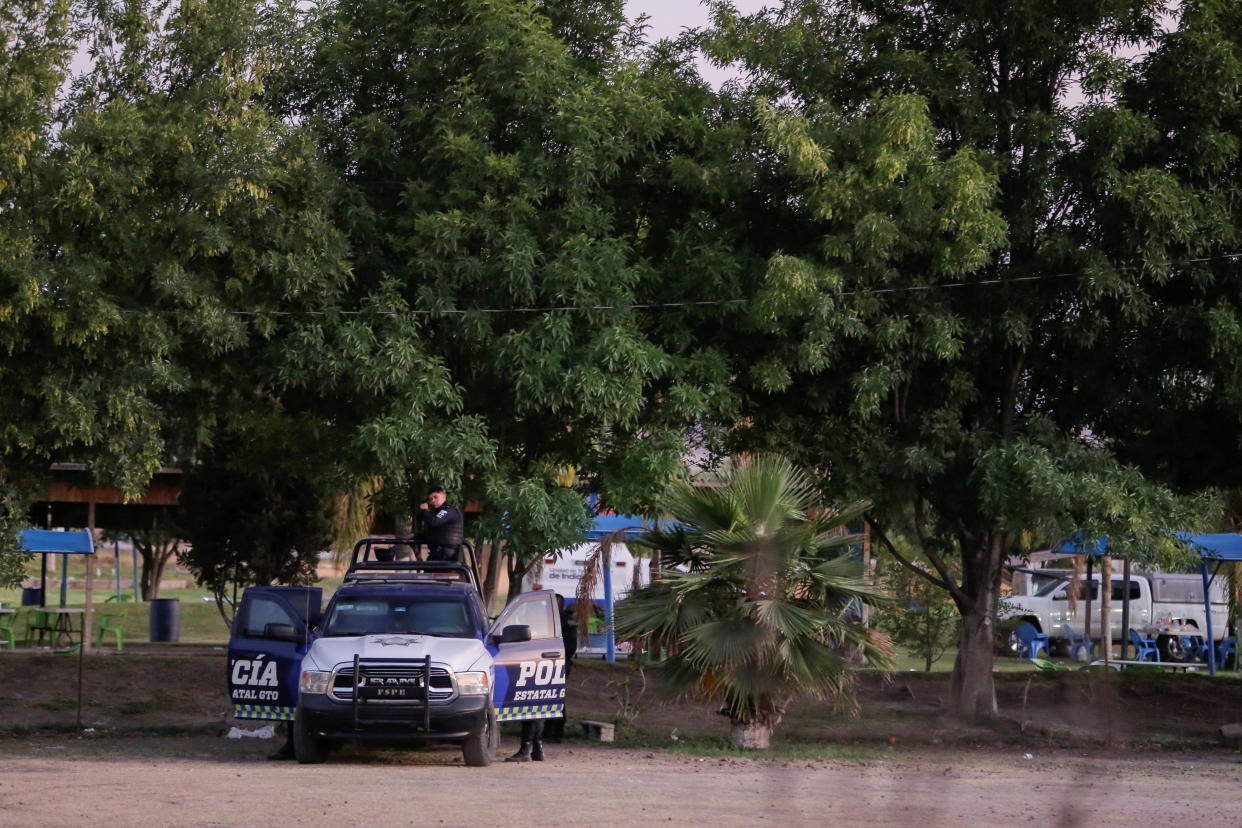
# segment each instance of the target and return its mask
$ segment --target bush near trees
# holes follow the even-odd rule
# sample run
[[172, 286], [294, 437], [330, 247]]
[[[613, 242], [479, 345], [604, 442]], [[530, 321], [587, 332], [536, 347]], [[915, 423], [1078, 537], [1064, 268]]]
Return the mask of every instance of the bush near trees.
[[923, 660], [925, 671], [930, 672], [934, 663], [949, 649], [955, 645], [960, 635], [960, 617], [947, 591], [933, 582], [934, 571], [930, 564], [919, 559], [905, 542], [900, 545], [910, 561], [910, 567], [886, 556], [879, 558], [879, 579], [890, 602], [877, 609], [873, 617], [875, 625], [890, 636], [895, 644], [905, 648], [910, 656]]
[[276, 413], [250, 419], [249, 428], [218, 434], [216, 442], [185, 475], [180, 502], [178, 533], [189, 546], [178, 557], [179, 563], [189, 569], [200, 585], [211, 588], [223, 620], [230, 625], [243, 588], [253, 585], [306, 585], [316, 581], [320, 553], [329, 550], [334, 536], [337, 501], [331, 497], [335, 485], [331, 473], [317, 464], [313, 427]]
[[630, 594], [617, 609], [617, 634], [640, 644], [644, 638], [668, 654], [661, 672], [673, 692], [693, 692], [721, 705], [732, 725], [732, 740], [741, 748], [766, 748], [789, 703], [798, 693], [830, 698], [847, 710], [853, 705], [850, 656], [860, 656], [880, 671], [891, 668], [891, 652], [886, 638], [846, 612], [853, 601], [879, 603], [882, 599], [860, 580], [859, 561], [847, 552], [861, 538], [842, 531], [866, 509], [864, 502], [839, 510], [822, 507], [813, 480], [782, 457], [763, 456], [729, 464], [706, 485], [676, 484], [665, 503], [668, 516], [680, 525], [672, 536], [658, 530], [645, 534], [641, 544], [672, 554], [668, 566], [681, 563], [678, 548], [691, 553], [694, 564], [687, 572], [664, 568], [653, 583]]

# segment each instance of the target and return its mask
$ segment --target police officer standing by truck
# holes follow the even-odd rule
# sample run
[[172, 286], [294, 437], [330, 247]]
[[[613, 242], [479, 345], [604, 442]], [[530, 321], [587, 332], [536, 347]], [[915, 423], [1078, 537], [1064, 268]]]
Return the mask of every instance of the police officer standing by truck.
[[[563, 640], [565, 648], [565, 675], [567, 682], [570, 675], [578, 643], [577, 624], [574, 614], [570, 608], [566, 607], [564, 597], [558, 593], [556, 599], [561, 622]], [[566, 711], [562, 706], [562, 715], [558, 718], [548, 720], [543, 734], [546, 741], [553, 743], [558, 743], [563, 739], [566, 720]]]
[[444, 490], [438, 486], [433, 486], [428, 493], [426, 502], [420, 504], [419, 513], [422, 540], [429, 546], [429, 561], [457, 561], [463, 537], [463, 518], [461, 510], [448, 503]]

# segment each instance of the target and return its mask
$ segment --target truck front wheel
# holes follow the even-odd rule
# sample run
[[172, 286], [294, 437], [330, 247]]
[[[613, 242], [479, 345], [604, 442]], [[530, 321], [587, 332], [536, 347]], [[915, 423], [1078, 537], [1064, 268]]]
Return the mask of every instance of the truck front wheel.
[[294, 748], [294, 756], [300, 764], [316, 764], [325, 762], [328, 756], [328, 748], [324, 741], [310, 731], [306, 723], [306, 719], [300, 707], [298, 707], [293, 724]]
[[495, 756], [499, 735], [494, 708], [489, 704], [482, 727], [475, 733], [471, 734], [462, 744], [463, 759], [466, 765], [472, 767], [485, 767], [491, 764]]

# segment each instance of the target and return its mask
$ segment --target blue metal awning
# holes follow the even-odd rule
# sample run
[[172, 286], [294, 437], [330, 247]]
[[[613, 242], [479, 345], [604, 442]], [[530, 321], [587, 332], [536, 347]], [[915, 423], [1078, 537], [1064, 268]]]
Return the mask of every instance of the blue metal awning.
[[24, 552], [39, 554], [95, 554], [94, 544], [89, 530], [71, 531], [57, 531], [33, 529], [21, 530], [21, 547]]
[[[1203, 533], [1199, 534], [1177, 531], [1172, 533], [1190, 545], [1197, 554], [1203, 559], [1215, 561], [1242, 561], [1242, 534], [1230, 533]], [[1080, 535], [1076, 534], [1055, 544], [1050, 551], [1066, 555], [1085, 555], [1102, 556], [1108, 554], [1108, 538], [1099, 538], [1092, 542], [1084, 543]]]
[[[21, 530], [20, 537], [22, 551], [29, 553], [43, 555], [43, 566], [40, 579], [39, 602], [46, 604], [47, 554], [60, 554], [67, 568], [67, 558], [62, 557], [71, 554], [95, 555], [95, 550], [92, 535], [89, 530], [69, 531], [59, 531], [32, 529]], [[66, 606], [68, 579], [62, 571], [60, 595], [60, 607]], [[90, 564], [88, 561], [88, 578]]]
[[629, 539], [637, 536], [653, 528], [654, 523], [651, 519], [632, 515], [600, 514], [595, 516], [593, 526], [588, 530], [587, 535], [588, 540], [597, 541], [618, 531], [624, 530], [624, 538]]
[[[1217, 571], [1221, 563], [1228, 561], [1242, 561], [1242, 535], [1234, 533], [1212, 533], [1196, 534], [1178, 531], [1173, 533], [1180, 539], [1190, 545], [1199, 556], [1202, 562], [1200, 567], [1203, 586], [1204, 605], [1207, 629], [1209, 674], [1216, 675], [1216, 661], [1210, 602], [1210, 586], [1216, 572], [1209, 573], [1208, 562], [1215, 562]], [[1100, 538], [1092, 543], [1084, 543], [1078, 534], [1053, 546], [1053, 551], [1069, 555], [1084, 555], [1097, 556], [1107, 554], [1107, 538]]]
[[1242, 561], [1242, 535], [1234, 533], [1220, 533], [1194, 534], [1183, 532], [1175, 532], [1177, 536], [1191, 545], [1199, 554], [1201, 558], [1216, 561]]

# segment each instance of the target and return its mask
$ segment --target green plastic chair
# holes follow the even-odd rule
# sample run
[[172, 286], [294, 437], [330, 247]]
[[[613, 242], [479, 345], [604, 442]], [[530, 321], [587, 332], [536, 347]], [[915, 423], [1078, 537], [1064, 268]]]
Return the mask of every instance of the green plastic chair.
[[30, 609], [26, 619], [25, 645], [35, 644], [35, 634], [37, 633], [37, 643], [41, 645], [45, 634], [50, 636], [54, 631], [49, 614], [37, 609]]
[[95, 648], [102, 648], [105, 633], [114, 633], [118, 652], [123, 652], [123, 636], [122, 623], [126, 614], [125, 609], [101, 615], [96, 633]]
[[20, 613], [5, 614], [0, 614], [0, 641], [7, 640], [8, 648], [11, 650], [15, 649], [15, 643], [17, 620]]
[[1067, 666], [1058, 664], [1047, 659], [1033, 657], [1029, 660], [1040, 670], [1045, 671], [1067, 671], [1071, 669]]

